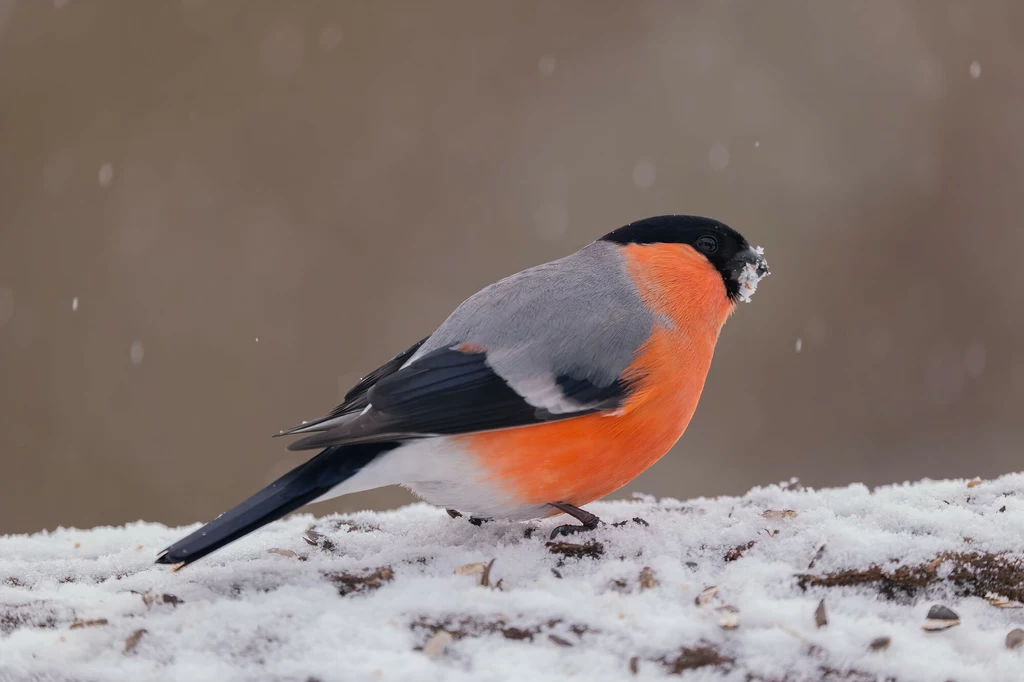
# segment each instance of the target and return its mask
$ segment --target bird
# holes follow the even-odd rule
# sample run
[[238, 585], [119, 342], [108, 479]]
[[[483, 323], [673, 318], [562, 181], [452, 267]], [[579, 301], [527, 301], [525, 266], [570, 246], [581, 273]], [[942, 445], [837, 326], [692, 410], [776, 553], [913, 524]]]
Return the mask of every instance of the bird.
[[621, 488], [664, 456], [684, 433], [697, 407], [721, 329], [740, 301], [748, 301], [769, 269], [760, 247], [752, 247], [740, 233], [715, 219], [686, 215], [662, 215], [635, 221], [610, 232], [566, 257], [521, 271], [488, 286], [466, 299], [437, 329], [361, 379], [330, 414], [281, 431], [276, 436], [300, 436], [287, 449], [319, 453], [159, 554], [156, 562], [180, 568], [308, 504], [346, 494], [398, 484], [455, 517], [467, 513], [475, 523], [489, 518], [521, 521], [565, 514], [579, 522], [556, 527], [550, 537], [594, 530], [602, 521], [581, 507]]

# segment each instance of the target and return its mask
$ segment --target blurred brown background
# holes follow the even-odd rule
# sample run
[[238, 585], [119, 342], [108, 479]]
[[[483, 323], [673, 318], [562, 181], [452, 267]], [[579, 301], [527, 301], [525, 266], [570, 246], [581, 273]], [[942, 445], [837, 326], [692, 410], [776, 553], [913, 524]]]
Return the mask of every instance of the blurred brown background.
[[[993, 476], [1020, 468], [1024, 433], [1024, 293], [1018, 281], [1024, 237], [1019, 218], [1024, 164], [1024, 3], [1015, 1], [825, 2], [318, 2], [0, 0], [0, 533], [156, 519], [175, 524], [211, 518], [302, 459], [268, 437], [278, 429], [328, 410], [358, 377], [433, 329], [459, 301], [498, 277], [564, 255], [629, 220], [672, 211], [716, 216], [765, 246], [774, 274], [726, 326], [698, 415], [677, 449], [627, 489], [677, 497], [731, 493], [794, 476], [816, 486], [954, 476]], [[314, 511], [391, 506], [411, 499], [398, 489], [323, 504]]]

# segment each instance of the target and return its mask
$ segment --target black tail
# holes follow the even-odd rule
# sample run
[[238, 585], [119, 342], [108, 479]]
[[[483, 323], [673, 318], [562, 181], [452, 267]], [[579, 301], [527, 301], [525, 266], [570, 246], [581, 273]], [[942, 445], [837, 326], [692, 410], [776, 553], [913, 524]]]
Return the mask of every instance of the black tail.
[[315, 500], [358, 472], [378, 455], [398, 447], [398, 442], [335, 446], [329, 447], [313, 458], [289, 472], [242, 503], [226, 512], [190, 535], [170, 546], [157, 558], [157, 563], [167, 564], [190, 563]]

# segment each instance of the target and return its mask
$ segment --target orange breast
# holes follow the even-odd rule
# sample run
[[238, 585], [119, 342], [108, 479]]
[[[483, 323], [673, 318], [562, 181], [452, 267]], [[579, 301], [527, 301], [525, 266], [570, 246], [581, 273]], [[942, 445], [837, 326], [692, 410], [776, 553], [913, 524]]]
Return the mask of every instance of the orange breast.
[[460, 436], [463, 446], [478, 457], [486, 476], [525, 504], [539, 505], [558, 500], [580, 506], [619, 489], [661, 458], [683, 434], [698, 404], [720, 329], [734, 307], [727, 297], [721, 277], [705, 258], [688, 246], [659, 244], [625, 247], [628, 269], [645, 303], [657, 314], [654, 330], [624, 375], [636, 379], [635, 390], [626, 404], [614, 413], [603, 413], [528, 427]]

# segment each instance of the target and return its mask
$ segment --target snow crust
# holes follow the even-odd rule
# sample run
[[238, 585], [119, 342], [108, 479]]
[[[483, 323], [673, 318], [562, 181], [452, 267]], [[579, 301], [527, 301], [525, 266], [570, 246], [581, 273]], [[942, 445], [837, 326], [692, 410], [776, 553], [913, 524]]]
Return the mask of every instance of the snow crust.
[[[993, 481], [925, 481], [870, 490], [861, 485], [821, 490], [804, 489], [795, 483], [755, 489], [743, 496], [681, 501], [647, 498], [587, 505], [608, 523], [595, 532], [549, 541], [547, 535], [565, 516], [531, 524], [492, 522], [478, 527], [421, 503], [392, 511], [317, 518], [304, 514], [284, 519], [178, 572], [151, 563], [159, 550], [191, 530], [149, 523], [0, 537], [0, 681], [31, 680], [265, 680], [336, 681], [643, 680], [682, 674], [685, 680], [855, 680], [998, 682], [1024, 679], [1024, 648], [1008, 649], [1006, 634], [1024, 623], [1024, 609], [1015, 608], [1024, 593], [1024, 474], [1012, 474]], [[935, 604], [953, 610], [960, 623], [942, 631], [921, 629]]]

